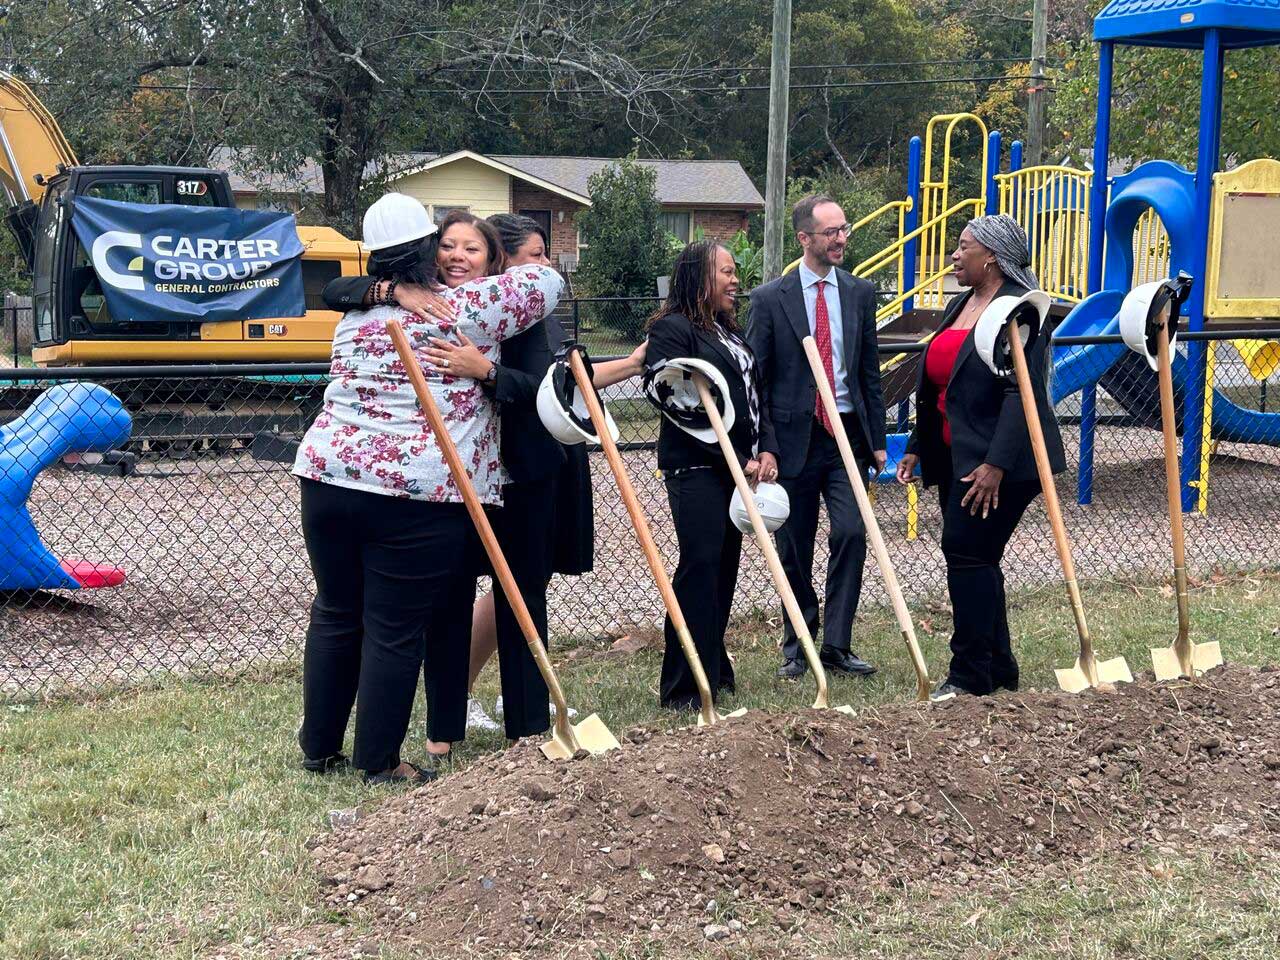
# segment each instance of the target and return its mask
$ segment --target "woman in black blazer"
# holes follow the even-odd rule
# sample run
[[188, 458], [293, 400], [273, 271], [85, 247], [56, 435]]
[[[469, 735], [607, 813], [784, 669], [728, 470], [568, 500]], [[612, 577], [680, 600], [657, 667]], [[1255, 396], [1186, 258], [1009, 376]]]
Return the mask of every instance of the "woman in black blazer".
[[[918, 463], [925, 487], [937, 485], [943, 516], [942, 546], [954, 619], [949, 675], [933, 696], [961, 693], [987, 695], [1000, 688], [1018, 689], [1018, 665], [1012, 651], [1001, 562], [1005, 549], [1022, 516], [1041, 489], [1018, 388], [1013, 378], [996, 376], [975, 352], [972, 330], [985, 309], [996, 297], [1020, 296], [1039, 284], [1030, 270], [1027, 237], [1015, 220], [1004, 215], [976, 218], [963, 230], [952, 258], [957, 283], [971, 289], [948, 304], [940, 330], [931, 341], [919, 365], [916, 394], [916, 424], [897, 469], [897, 480], [908, 484]], [[1049, 336], [1041, 336], [1027, 356], [1037, 409], [1054, 474], [1066, 469], [1064, 449], [1048, 393]]]
[[[664, 478], [680, 551], [673, 586], [715, 697], [721, 689], [734, 690], [734, 674], [724, 643], [737, 577], [742, 536], [727, 515], [735, 484], [718, 443], [701, 441], [664, 417], [660, 424], [656, 459]], [[675, 260], [669, 295], [650, 325], [646, 358], [647, 379], [664, 360], [693, 357], [714, 364], [726, 381], [736, 418], [728, 434], [743, 470], [752, 481], [777, 479], [777, 446], [767, 410], [760, 402], [761, 390], [754, 358], [736, 326], [737, 273], [729, 250], [711, 240], [688, 244]], [[669, 617], [665, 624], [665, 650], [660, 683], [660, 699], [663, 706], [678, 708], [698, 706], [699, 698], [693, 678]]]

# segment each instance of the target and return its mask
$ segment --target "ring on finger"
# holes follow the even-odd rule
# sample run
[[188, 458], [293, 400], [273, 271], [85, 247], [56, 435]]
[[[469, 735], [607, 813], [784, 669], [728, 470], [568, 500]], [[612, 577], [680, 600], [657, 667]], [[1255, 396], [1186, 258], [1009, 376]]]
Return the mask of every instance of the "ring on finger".
[[447, 359], [443, 359], [440, 364], [445, 368], [450, 368], [450, 361]]

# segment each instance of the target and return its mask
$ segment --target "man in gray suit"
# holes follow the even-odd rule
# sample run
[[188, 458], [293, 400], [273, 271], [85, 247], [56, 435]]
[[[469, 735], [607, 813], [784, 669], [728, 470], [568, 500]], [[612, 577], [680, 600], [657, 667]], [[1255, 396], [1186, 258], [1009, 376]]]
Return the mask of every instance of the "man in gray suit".
[[[773, 420], [779, 451], [779, 479], [791, 499], [790, 517], [776, 535], [781, 560], [811, 633], [818, 634], [819, 606], [813, 583], [813, 556], [820, 496], [825, 502], [830, 522], [828, 564], [820, 656], [823, 666], [837, 673], [869, 676], [876, 669], [851, 651], [852, 626], [860, 594], [866, 551], [865, 529], [802, 343], [804, 336], [814, 337], [856, 458], [864, 471], [882, 470], [886, 461], [885, 414], [876, 346], [874, 285], [839, 268], [851, 230], [842, 209], [830, 196], [810, 194], [794, 206], [792, 220], [805, 256], [797, 269], [752, 291], [747, 339], [758, 363], [766, 404]], [[796, 633], [786, 621], [780, 678], [797, 678], [806, 671]]]

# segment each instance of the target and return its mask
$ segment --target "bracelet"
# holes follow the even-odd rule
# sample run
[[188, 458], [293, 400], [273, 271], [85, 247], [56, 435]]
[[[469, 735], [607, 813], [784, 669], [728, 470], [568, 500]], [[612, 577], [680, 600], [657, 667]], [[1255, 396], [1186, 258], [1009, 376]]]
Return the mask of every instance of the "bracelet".
[[387, 282], [387, 285], [380, 298], [379, 303], [384, 306], [396, 306], [395, 292], [398, 285], [398, 281], [392, 280]]

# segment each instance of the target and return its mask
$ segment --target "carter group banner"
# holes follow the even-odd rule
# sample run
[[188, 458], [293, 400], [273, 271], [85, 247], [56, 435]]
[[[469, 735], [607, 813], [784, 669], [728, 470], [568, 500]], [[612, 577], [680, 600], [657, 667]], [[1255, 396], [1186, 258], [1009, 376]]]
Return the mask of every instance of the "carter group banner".
[[245, 320], [303, 316], [305, 309], [301, 264], [302, 247], [292, 215], [273, 212], [164, 204], [148, 205], [77, 196], [73, 209], [73, 227], [92, 263], [112, 316], [117, 320], [148, 321], [190, 320], [195, 321]]

